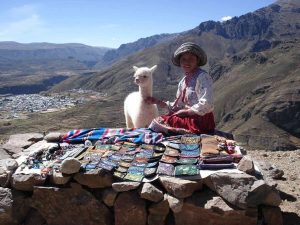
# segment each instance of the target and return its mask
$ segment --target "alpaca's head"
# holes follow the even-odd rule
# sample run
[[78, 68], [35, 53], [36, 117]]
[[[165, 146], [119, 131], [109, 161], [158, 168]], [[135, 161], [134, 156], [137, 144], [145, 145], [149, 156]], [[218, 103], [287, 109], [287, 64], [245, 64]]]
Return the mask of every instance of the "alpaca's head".
[[153, 84], [152, 73], [156, 70], [157, 66], [156, 64], [155, 66], [154, 66], [150, 68], [146, 67], [142, 67], [138, 68], [139, 67], [133, 66], [133, 67], [135, 71], [134, 76], [134, 82], [141, 87], [143, 87], [148, 86]]

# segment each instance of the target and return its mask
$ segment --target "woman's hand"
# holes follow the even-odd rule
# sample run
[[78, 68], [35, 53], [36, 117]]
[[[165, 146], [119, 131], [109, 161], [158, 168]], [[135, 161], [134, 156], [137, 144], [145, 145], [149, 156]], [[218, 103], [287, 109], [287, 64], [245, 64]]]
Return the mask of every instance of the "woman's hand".
[[143, 100], [148, 104], [156, 104], [161, 107], [167, 107], [167, 104], [163, 101], [160, 100], [153, 97], [149, 97], [151, 96], [147, 97], [147, 98]]

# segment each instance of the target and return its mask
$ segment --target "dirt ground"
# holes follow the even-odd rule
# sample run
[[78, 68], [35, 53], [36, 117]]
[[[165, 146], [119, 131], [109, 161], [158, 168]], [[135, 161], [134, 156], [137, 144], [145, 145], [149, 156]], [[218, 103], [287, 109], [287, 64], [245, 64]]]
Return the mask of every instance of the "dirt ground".
[[277, 184], [277, 188], [283, 201], [280, 206], [283, 215], [284, 225], [300, 225], [300, 149], [293, 151], [265, 151], [263, 150], [247, 151], [247, 154], [251, 156], [255, 160], [263, 160], [270, 163], [279, 169], [283, 170], [284, 174], [282, 178], [278, 180], [275, 180]]

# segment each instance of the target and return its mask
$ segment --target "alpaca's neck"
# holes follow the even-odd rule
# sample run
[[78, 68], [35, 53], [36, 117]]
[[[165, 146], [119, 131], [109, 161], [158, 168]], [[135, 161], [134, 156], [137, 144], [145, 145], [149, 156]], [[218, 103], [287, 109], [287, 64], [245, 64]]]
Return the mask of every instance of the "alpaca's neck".
[[139, 91], [142, 97], [142, 98], [151, 97], [152, 97], [152, 83], [151, 81], [151, 85], [143, 87], [139, 86]]

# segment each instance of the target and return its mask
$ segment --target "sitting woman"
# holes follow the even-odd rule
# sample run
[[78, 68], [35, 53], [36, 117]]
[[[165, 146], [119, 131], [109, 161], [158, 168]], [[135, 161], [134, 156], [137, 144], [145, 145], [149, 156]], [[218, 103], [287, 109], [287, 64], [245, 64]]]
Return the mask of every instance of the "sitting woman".
[[207, 56], [203, 49], [194, 43], [188, 42], [183, 44], [174, 52], [172, 60], [173, 64], [182, 68], [184, 73], [184, 77], [179, 83], [175, 101], [174, 102], [164, 101], [151, 97], [146, 98], [146, 102], [150, 104], [156, 104], [161, 107], [167, 107], [169, 111], [168, 115], [163, 115], [153, 120], [149, 127], [156, 132], [160, 132], [171, 135], [174, 134], [186, 134], [190, 133], [201, 134], [203, 133], [210, 134], [214, 133], [215, 125], [213, 111], [214, 108], [213, 103], [213, 99], [212, 80], [208, 73], [199, 67], [206, 64], [207, 60]]

